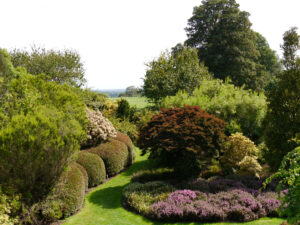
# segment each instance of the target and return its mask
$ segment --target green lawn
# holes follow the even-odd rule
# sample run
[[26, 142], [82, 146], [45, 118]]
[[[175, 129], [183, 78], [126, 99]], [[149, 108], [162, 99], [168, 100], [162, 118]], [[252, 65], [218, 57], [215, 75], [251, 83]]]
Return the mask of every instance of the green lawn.
[[[128, 170], [113, 178], [111, 180], [95, 189], [86, 196], [84, 209], [83, 207], [80, 212], [75, 215], [70, 217], [65, 221], [64, 225], [96, 225], [100, 224], [107, 225], [161, 225], [166, 223], [159, 223], [153, 222], [141, 216], [128, 211], [121, 207], [122, 189], [130, 182], [130, 178], [132, 174], [139, 170], [145, 169], [151, 166], [146, 156], [141, 156], [138, 154], [136, 161]], [[254, 225], [278, 225], [284, 221], [282, 219], [274, 218], [264, 218], [259, 220], [247, 223], [214, 223], [212, 224], [225, 225], [243, 224]], [[182, 224], [191, 225], [200, 223], [176, 223], [176, 225]]]
[[[131, 107], [135, 106], [139, 109], [144, 108], [148, 106], [150, 106], [154, 105], [148, 102], [146, 97], [122, 97], [122, 98], [127, 100], [129, 103]], [[121, 99], [119, 98], [110, 98], [114, 101], [115, 100]]]

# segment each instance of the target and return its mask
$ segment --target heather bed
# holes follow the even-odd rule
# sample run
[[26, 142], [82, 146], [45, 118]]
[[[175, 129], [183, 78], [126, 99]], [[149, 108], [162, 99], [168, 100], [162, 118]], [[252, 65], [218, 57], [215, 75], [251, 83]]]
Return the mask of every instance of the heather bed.
[[[264, 180], [253, 177], [247, 177], [229, 176], [225, 178], [217, 177], [206, 180], [199, 178], [195, 180], [185, 181], [178, 183], [171, 179], [166, 179], [162, 172], [151, 176], [157, 178], [151, 182], [148, 171], [132, 178], [133, 182], [126, 187], [123, 192], [123, 206], [154, 221], [169, 222], [219, 222], [223, 221], [244, 222], [252, 221], [264, 217], [278, 217], [278, 208], [281, 203], [275, 190], [276, 186], [274, 183], [270, 185], [265, 189], [262, 189], [262, 184]], [[170, 171], [165, 172], [172, 178]], [[163, 177], [166, 180], [156, 180]]]

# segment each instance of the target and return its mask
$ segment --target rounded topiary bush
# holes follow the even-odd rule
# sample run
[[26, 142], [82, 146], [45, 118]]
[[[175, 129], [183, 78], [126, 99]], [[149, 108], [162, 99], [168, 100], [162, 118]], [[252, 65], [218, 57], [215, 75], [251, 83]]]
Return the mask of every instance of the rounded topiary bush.
[[106, 173], [105, 166], [103, 161], [100, 157], [86, 151], [81, 151], [78, 155], [77, 163], [84, 167], [88, 175], [88, 186], [91, 187], [98, 185], [106, 180]]
[[46, 224], [59, 219], [67, 217], [79, 210], [83, 206], [85, 194], [85, 183], [84, 176], [79, 167], [77, 163], [72, 163], [62, 175], [59, 181], [55, 186], [55, 187], [52, 191], [43, 202], [37, 204], [34, 208], [36, 218], [40, 221]]
[[149, 123], [140, 130], [138, 145], [142, 150], [143, 154], [150, 152], [150, 157], [157, 159], [161, 166], [167, 166], [175, 169], [177, 174], [186, 175], [198, 175], [200, 171], [210, 165], [213, 158], [219, 157], [219, 152], [226, 137], [224, 133], [225, 129], [225, 122], [202, 110], [197, 106], [185, 106], [182, 108], [176, 108], [164, 109], [157, 115], [153, 116]]
[[117, 140], [111, 139], [108, 140], [110, 141], [101, 144], [96, 147], [90, 149], [89, 152], [92, 153], [96, 154], [102, 158], [104, 162], [107, 174], [111, 177], [111, 176], [115, 175], [125, 168], [126, 164], [127, 166], [128, 158], [129, 156], [127, 147], [124, 143]]
[[114, 139], [122, 142], [127, 146], [129, 155], [128, 165], [132, 165], [134, 160], [136, 156], [136, 154], [133, 142], [132, 141], [129, 136], [123, 133], [119, 132], [117, 132], [117, 134], [115, 138], [112, 139]]
[[77, 163], [74, 163], [80, 170], [81, 171], [84, 178], [85, 187], [85, 191], [89, 190], [88, 189], [88, 175], [86, 169], [81, 165]]

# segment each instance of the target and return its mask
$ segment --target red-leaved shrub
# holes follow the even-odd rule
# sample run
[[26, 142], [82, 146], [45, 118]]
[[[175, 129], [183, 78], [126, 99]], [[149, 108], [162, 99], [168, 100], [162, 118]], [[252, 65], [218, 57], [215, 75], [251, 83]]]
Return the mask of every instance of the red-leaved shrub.
[[139, 136], [138, 145], [142, 150], [143, 154], [150, 152], [150, 157], [157, 159], [161, 165], [167, 166], [173, 168], [178, 172], [185, 175], [196, 175], [204, 168], [210, 164], [212, 159], [218, 157], [222, 145], [226, 137], [224, 133], [225, 129], [225, 122], [199, 108], [199, 106], [185, 106], [182, 108], [178, 108], [162, 109], [158, 115], [153, 116], [146, 126], [141, 128]]

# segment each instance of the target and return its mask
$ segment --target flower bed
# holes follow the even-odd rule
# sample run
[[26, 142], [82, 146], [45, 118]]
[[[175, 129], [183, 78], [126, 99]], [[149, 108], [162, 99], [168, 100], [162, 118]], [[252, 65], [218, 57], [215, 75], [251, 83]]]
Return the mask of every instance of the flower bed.
[[[243, 222], [255, 220], [266, 216], [271, 217], [278, 216], [278, 207], [282, 204], [274, 190], [275, 185], [270, 185], [268, 188], [261, 191], [263, 180], [249, 177], [245, 178], [232, 177], [228, 178], [214, 178], [209, 180], [205, 180], [200, 178], [196, 180], [175, 185], [160, 181], [152, 181], [145, 183], [133, 182], [124, 189], [123, 196], [123, 201], [124, 205], [145, 216], [151, 219], [167, 222], [189, 221], [204, 222], [231, 221]], [[149, 187], [155, 187], [155, 191]]]

